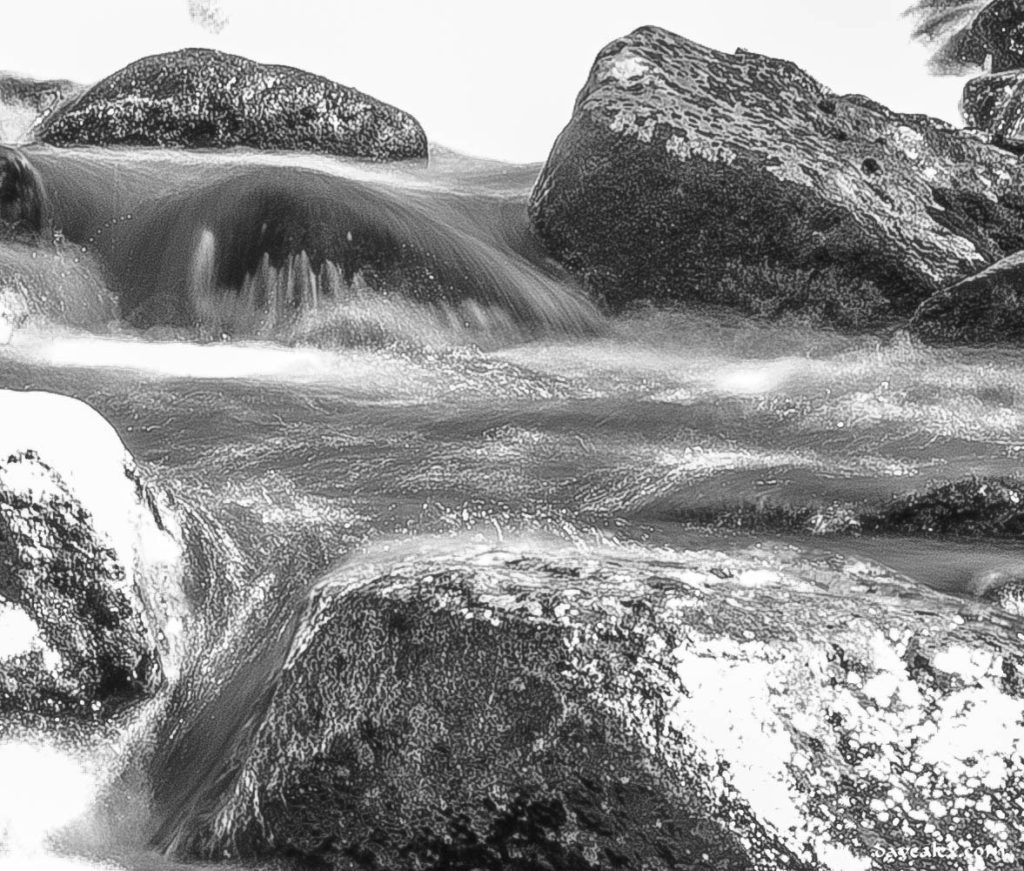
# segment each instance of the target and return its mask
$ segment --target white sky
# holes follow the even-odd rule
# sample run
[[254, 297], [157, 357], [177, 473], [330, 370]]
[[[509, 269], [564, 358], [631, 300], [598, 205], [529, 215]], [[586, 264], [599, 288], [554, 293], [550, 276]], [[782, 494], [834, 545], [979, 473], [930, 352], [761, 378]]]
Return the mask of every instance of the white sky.
[[963, 80], [929, 77], [925, 67], [927, 49], [910, 41], [911, 22], [900, 15], [912, 0], [631, 0], [564, 2], [557, 0], [357, 0], [217, 0], [230, 22], [218, 36], [191, 23], [186, 0], [12, 0], [3, 11], [4, 47], [0, 67], [39, 78], [64, 77], [91, 83], [143, 55], [195, 45], [212, 47], [266, 61], [303, 67], [364, 91], [414, 113], [432, 141], [473, 154], [520, 161], [542, 160], [566, 121], [596, 53], [604, 44], [642, 24], [656, 24], [726, 52], [738, 47], [793, 60], [837, 92], [861, 92], [900, 111], [925, 112], [959, 124], [958, 103]]

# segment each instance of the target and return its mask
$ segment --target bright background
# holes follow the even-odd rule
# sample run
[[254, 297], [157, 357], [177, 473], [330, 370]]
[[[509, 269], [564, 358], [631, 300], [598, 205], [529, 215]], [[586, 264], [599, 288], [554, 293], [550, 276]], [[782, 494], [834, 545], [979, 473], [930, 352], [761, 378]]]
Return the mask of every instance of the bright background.
[[927, 48], [910, 41], [912, 22], [901, 14], [912, 0], [647, 0], [572, 2], [553, 0], [405, 0], [275, 0], [192, 0], [192, 5], [211, 7], [228, 21], [219, 34], [203, 28], [190, 16], [188, 0], [12, 0], [3, 11], [4, 48], [0, 68], [38, 78], [61, 77], [91, 83], [144, 55], [190, 46], [208, 46], [266, 61], [301, 67], [353, 86], [415, 114], [431, 140], [472, 154], [518, 161], [542, 160], [566, 121], [596, 53], [604, 44], [642, 24], [656, 24], [720, 50], [746, 49], [793, 60], [835, 91], [863, 93], [899, 111], [928, 113], [959, 124], [958, 104], [963, 79], [930, 77], [926, 69]]

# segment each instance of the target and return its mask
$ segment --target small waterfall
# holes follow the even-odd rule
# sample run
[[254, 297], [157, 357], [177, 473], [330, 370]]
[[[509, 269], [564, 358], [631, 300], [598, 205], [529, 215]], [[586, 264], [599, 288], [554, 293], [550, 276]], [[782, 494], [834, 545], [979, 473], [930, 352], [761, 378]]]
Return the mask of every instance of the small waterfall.
[[188, 272], [188, 299], [202, 333], [212, 336], [276, 338], [293, 343], [332, 346], [389, 344], [396, 341], [443, 344], [485, 340], [512, 341], [528, 337], [528, 331], [506, 307], [473, 299], [425, 301], [415, 299], [421, 289], [408, 275], [379, 276], [373, 269], [357, 270], [347, 279], [343, 266], [328, 258], [317, 267], [304, 249], [275, 266], [269, 253], [264, 252], [255, 268], [245, 274], [238, 289], [222, 286], [218, 279], [218, 240], [210, 228], [202, 228], [195, 243]]
[[215, 333], [263, 336], [277, 333], [283, 328], [294, 323], [300, 314], [313, 315], [328, 301], [341, 298], [343, 289], [351, 289], [352, 285], [343, 279], [340, 267], [326, 259], [317, 271], [305, 251], [287, 257], [279, 268], [272, 265], [269, 253], [264, 253], [255, 269], [246, 274], [239, 290], [220, 287], [217, 280], [217, 241], [212, 231], [204, 227], [199, 235], [192, 257], [188, 288], [190, 301], [202, 327]]
[[[199, 329], [204, 333], [302, 340], [296, 333], [317, 332], [310, 316], [330, 322], [319, 334], [387, 341], [397, 323], [401, 336], [449, 331], [487, 345], [545, 335], [596, 335], [608, 327], [595, 305], [555, 267], [529, 234], [525, 206], [529, 179], [518, 179], [521, 189], [463, 188], [423, 168], [420, 177], [399, 178], [392, 172], [334, 161], [305, 167], [297, 157], [271, 167], [248, 157], [175, 158], [145, 153], [117, 159], [103, 152], [54, 155], [35, 147], [25, 152], [54, 196], [54, 226], [84, 254], [96, 259], [119, 304], [121, 316], [134, 327]], [[356, 324], [345, 328], [339, 302]], [[374, 326], [375, 311], [384, 320]]]

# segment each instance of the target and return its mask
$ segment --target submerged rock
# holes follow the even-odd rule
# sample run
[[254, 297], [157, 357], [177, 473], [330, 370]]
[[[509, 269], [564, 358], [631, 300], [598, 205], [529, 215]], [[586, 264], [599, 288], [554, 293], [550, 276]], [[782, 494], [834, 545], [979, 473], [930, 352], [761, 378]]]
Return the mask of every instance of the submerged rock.
[[925, 297], [1024, 247], [1024, 169], [1015, 156], [932, 118], [897, 114], [861, 96], [837, 96], [791, 63], [743, 51], [726, 55], [656, 27], [644, 27], [608, 45], [598, 56], [569, 123], [556, 142], [532, 193], [529, 207], [532, 226], [549, 251], [614, 305], [640, 297], [717, 299], [721, 279], [735, 268], [823, 270], [829, 286], [848, 281], [853, 304], [858, 304], [866, 280], [900, 313], [908, 314]]
[[[810, 562], [787, 550], [771, 558], [694, 553], [644, 560], [619, 551], [586, 558], [573, 551], [539, 555], [483, 549], [340, 570], [316, 586], [287, 655], [229, 750], [182, 813], [176, 804], [160, 837], [164, 845], [209, 856], [287, 854], [335, 868], [631, 868], [816, 869], [919, 868], [929, 849], [958, 863], [984, 856], [986, 868], [1011, 868], [1024, 845], [1017, 807], [1024, 798], [1024, 665], [1015, 636], [984, 616], [969, 624], [957, 614], [958, 600], [912, 587], [860, 562]], [[156, 771], [156, 784], [175, 778], [175, 771]]]
[[0, 608], [0, 714], [97, 716], [128, 700], [154, 691], [177, 667], [182, 651], [182, 633], [188, 610], [182, 590], [183, 555], [180, 529], [150, 490], [114, 430], [95, 411], [75, 399], [46, 393], [0, 391]]
[[931, 296], [920, 305], [910, 323], [911, 332], [928, 341], [937, 342], [985, 343], [992, 342], [1024, 342], [1024, 252], [1018, 252], [1001, 260], [992, 266]]
[[273, 150], [306, 150], [381, 161], [427, 157], [427, 139], [417, 120], [405, 112], [358, 91], [313, 74], [289, 67], [260, 64], [245, 58], [213, 50], [192, 48], [143, 58], [108, 77], [45, 119], [35, 134], [40, 141], [56, 145], [129, 145], [198, 148], [248, 147]]

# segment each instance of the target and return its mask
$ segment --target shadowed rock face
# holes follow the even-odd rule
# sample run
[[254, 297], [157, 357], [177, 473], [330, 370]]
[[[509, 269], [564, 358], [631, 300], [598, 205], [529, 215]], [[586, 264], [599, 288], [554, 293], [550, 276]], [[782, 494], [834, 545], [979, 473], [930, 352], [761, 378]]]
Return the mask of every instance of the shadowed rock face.
[[533, 229], [551, 253], [614, 304], [640, 297], [682, 298], [707, 295], [729, 263], [770, 263], [799, 268], [837, 268], [856, 280], [870, 279], [892, 302], [894, 311], [909, 313], [925, 297], [1024, 246], [1024, 204], [1018, 194], [1024, 173], [1015, 157], [934, 119], [897, 114], [863, 97], [834, 95], [793, 64], [742, 51], [725, 55], [658, 28], [644, 27], [610, 44], [599, 54], [570, 121], [555, 144], [529, 201]]
[[47, 195], [39, 174], [18, 149], [0, 145], [0, 237], [34, 238], [48, 228], [50, 215]]
[[69, 715], [92, 719], [115, 710], [121, 703], [154, 692], [177, 666], [187, 608], [181, 586], [182, 555], [178, 528], [149, 491], [115, 433], [98, 414], [75, 400], [50, 394], [0, 391], [0, 411], [4, 424], [0, 440], [0, 714], [17, 717]]
[[911, 330], [925, 340], [938, 343], [959, 343], [1024, 342], [1024, 252], [1019, 252], [1002, 260], [980, 273], [937, 293], [921, 304], [910, 323]]
[[[432, 559], [421, 555], [386, 566], [364, 565], [337, 572], [318, 585], [264, 704], [199, 791], [163, 826], [162, 843], [206, 855], [296, 854], [334, 868], [814, 868], [924, 868], [914, 856], [936, 845], [955, 858], [986, 850], [987, 868], [1009, 868], [1024, 836], [1015, 808], [1022, 797], [1022, 660], [1012, 632], [1000, 628], [982, 604], [972, 624], [957, 616], [958, 600], [914, 588], [861, 563], [812, 562], [787, 551], [767, 557], [690, 553], [646, 563], [621, 553], [587, 557], [567, 552], [535, 555], [483, 549]], [[166, 785], [176, 774], [157, 770], [153, 782]]]
[[189, 49], [143, 58], [99, 82], [74, 101], [58, 109], [37, 128], [38, 140], [55, 145], [130, 145], [201, 148], [244, 146], [262, 149], [306, 150], [381, 161], [427, 157], [426, 137], [417, 121], [405, 112], [358, 91], [304, 71], [288, 67], [260, 64], [244, 58], [207, 49]]

